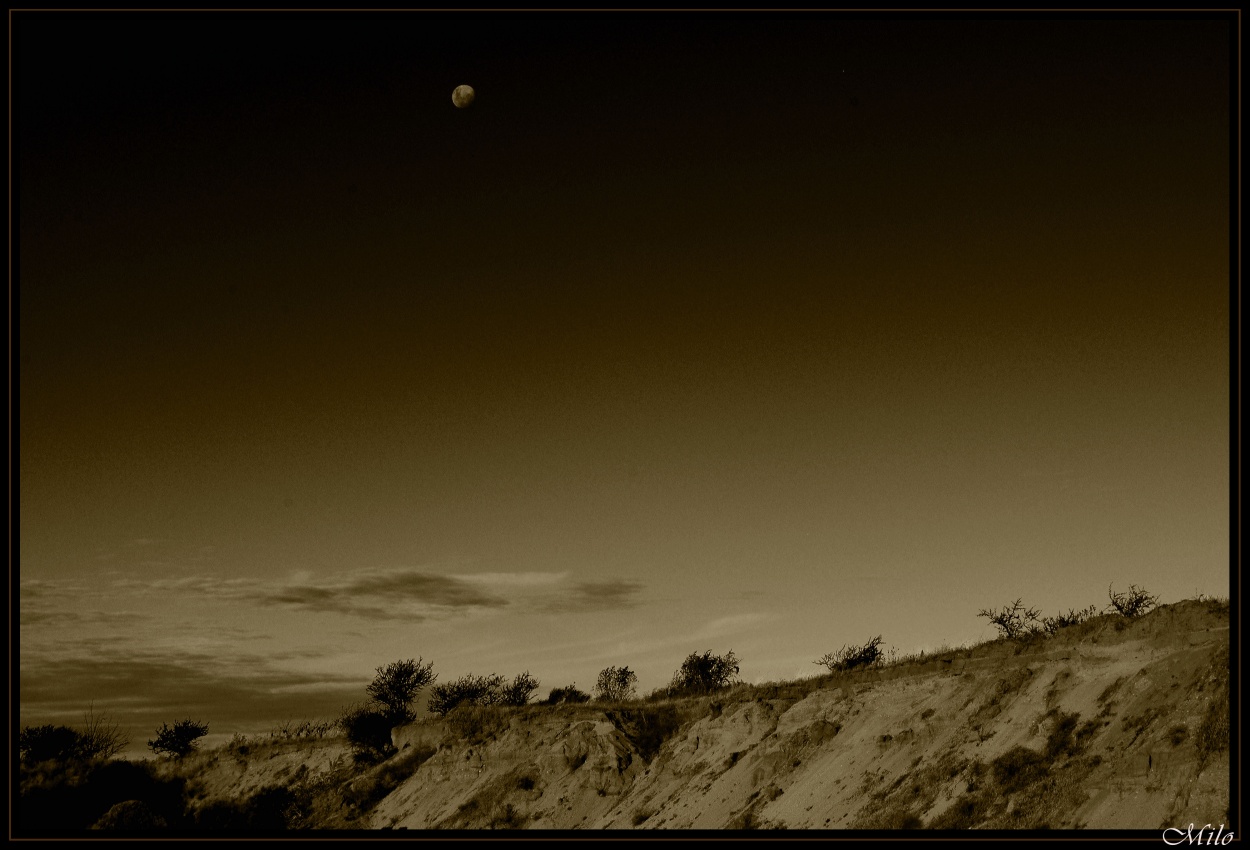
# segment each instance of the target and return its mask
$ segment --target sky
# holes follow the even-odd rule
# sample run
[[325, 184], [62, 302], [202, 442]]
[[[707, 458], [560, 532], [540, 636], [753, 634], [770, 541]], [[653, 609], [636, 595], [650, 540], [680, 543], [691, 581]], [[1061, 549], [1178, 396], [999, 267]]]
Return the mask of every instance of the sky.
[[[335, 718], [387, 662], [423, 657], [443, 682], [468, 674], [531, 672], [541, 687], [592, 687], [601, 668], [629, 665], [643, 694], [665, 685], [690, 652], [736, 653], [746, 682], [813, 676], [823, 653], [877, 636], [903, 653], [994, 638], [980, 610], [1021, 599], [1048, 614], [1107, 602], [1107, 587], [1143, 586], [1166, 602], [1230, 592], [1230, 347], [1240, 339], [1230, 313], [1231, 16], [791, 13], [74, 13], [14, 13], [12, 51], [16, 364], [18, 693], [20, 724], [79, 723], [89, 707], [122, 723], [137, 755], [162, 721], [206, 720], [214, 737], [264, 732], [287, 720]], [[460, 83], [477, 90], [468, 109], [450, 100]]]

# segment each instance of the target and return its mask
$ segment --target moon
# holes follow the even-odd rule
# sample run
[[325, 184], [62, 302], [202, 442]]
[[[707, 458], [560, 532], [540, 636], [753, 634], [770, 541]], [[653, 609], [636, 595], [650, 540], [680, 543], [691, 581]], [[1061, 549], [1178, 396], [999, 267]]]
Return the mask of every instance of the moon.
[[475, 97], [475, 91], [470, 85], [459, 85], [454, 90], [452, 94], [452, 101], [457, 108], [466, 108], [472, 103]]

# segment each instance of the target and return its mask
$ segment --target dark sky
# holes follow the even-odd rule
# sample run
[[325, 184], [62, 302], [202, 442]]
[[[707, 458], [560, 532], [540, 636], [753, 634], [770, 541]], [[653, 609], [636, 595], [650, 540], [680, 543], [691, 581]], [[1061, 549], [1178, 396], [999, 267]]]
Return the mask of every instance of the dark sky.
[[[147, 660], [198, 672], [203, 656], [227, 679], [268, 652], [276, 679], [335, 689], [395, 657], [423, 654], [445, 675], [530, 668], [550, 688], [624, 662], [658, 687], [689, 651], [738, 649], [747, 678], [792, 678], [829, 649], [879, 633], [903, 648], [989, 636], [975, 611], [1023, 596], [1047, 609], [1104, 601], [1108, 584], [1144, 584], [1170, 601], [1197, 591], [1227, 593], [1229, 554], [1229, 273], [1231, 16], [854, 16], [848, 14], [18, 13], [13, 25], [14, 156], [18, 180], [19, 471], [23, 713], [57, 717], [118, 696], [76, 666], [89, 642], [101, 665]], [[462, 82], [478, 91], [471, 108], [455, 109], [449, 95]]]

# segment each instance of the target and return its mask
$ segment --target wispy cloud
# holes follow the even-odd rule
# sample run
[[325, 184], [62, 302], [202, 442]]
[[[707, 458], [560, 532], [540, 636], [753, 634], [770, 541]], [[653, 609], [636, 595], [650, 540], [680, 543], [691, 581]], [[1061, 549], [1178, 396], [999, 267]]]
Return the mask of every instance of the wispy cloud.
[[659, 653], [667, 653], [677, 647], [684, 651], [701, 651], [715, 648], [707, 643], [729, 637], [740, 636], [758, 624], [772, 619], [777, 615], [764, 612], [747, 612], [714, 619], [682, 634], [663, 637], [648, 635], [644, 637], [623, 637], [604, 649], [584, 656], [589, 661], [619, 657], [645, 657]]
[[391, 570], [340, 575], [320, 582], [310, 580], [296, 581], [264, 592], [255, 599], [258, 604], [281, 606], [316, 612], [330, 612], [372, 618], [419, 620], [465, 610], [503, 608], [509, 604], [506, 598], [485, 590], [480, 585], [452, 576], [432, 574], [414, 570]]
[[88, 703], [130, 726], [149, 730], [159, 723], [188, 715], [210, 721], [216, 729], [242, 728], [289, 718], [332, 717], [347, 703], [362, 696], [363, 677], [289, 671], [274, 666], [267, 657], [255, 655], [226, 656], [182, 651], [136, 653], [106, 646], [87, 650], [78, 656], [44, 660], [22, 665], [20, 676], [22, 723], [75, 722]]
[[572, 579], [568, 573], [533, 572], [450, 575], [409, 568], [392, 568], [348, 571], [319, 576], [302, 571], [281, 579], [223, 578], [201, 575], [158, 578], [114, 578], [111, 587], [130, 596], [205, 596], [219, 600], [316, 613], [331, 613], [373, 620], [402, 620], [413, 622], [466, 614], [508, 610], [519, 613], [572, 614], [631, 608], [641, 604], [642, 582], [619, 578], [588, 581]]
[[107, 612], [103, 611], [91, 611], [80, 613], [42, 605], [23, 608], [19, 613], [19, 626], [50, 625], [61, 626], [73, 623], [81, 625], [102, 624], [133, 624], [138, 621], [144, 619], [144, 615], [136, 612], [126, 611]]
[[642, 603], [638, 596], [644, 587], [640, 582], [620, 579], [601, 581], [586, 581], [574, 582], [570, 586], [557, 588], [555, 592], [540, 601], [539, 606], [544, 613], [581, 613], [617, 610], [636, 607]]

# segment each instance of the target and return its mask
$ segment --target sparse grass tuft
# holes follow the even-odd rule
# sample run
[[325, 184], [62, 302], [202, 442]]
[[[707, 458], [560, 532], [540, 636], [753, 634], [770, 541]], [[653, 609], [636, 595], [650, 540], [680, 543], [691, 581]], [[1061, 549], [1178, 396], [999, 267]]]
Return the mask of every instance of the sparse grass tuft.
[[1210, 698], [1206, 713], [1196, 733], [1196, 741], [1199, 757], [1199, 769], [1202, 769], [1213, 756], [1229, 748], [1230, 719], [1229, 650], [1225, 646], [1213, 660], [1208, 673], [1208, 683], [1214, 684], [1214, 692]]
[[1071, 609], [1065, 614], [1061, 613], [1055, 616], [1042, 618], [1041, 623], [1042, 630], [1048, 635], [1052, 635], [1063, 629], [1082, 624], [1097, 615], [1097, 608], [1094, 604], [1085, 609], [1077, 610]]
[[352, 805], [360, 812], [368, 811], [405, 781], [417, 772], [423, 762], [435, 753], [435, 748], [410, 748], [386, 760], [364, 775], [347, 785], [344, 790], [344, 800]]
[[493, 705], [483, 706], [465, 704], [457, 706], [446, 715], [449, 737], [464, 744], [478, 744], [494, 738], [508, 727], [508, 708]]

